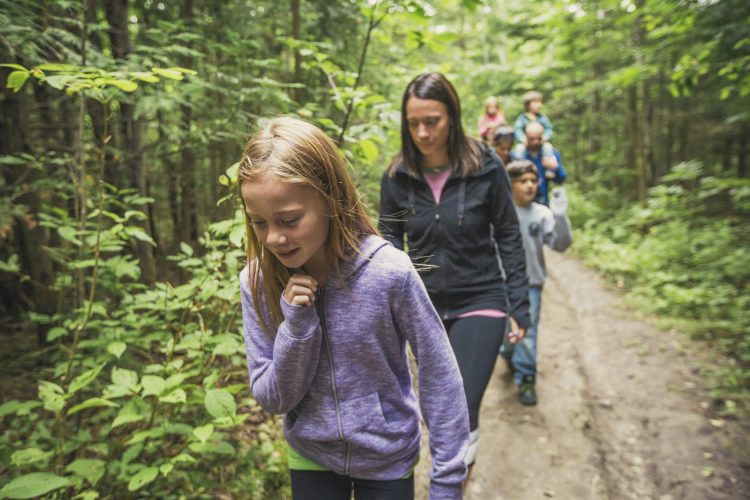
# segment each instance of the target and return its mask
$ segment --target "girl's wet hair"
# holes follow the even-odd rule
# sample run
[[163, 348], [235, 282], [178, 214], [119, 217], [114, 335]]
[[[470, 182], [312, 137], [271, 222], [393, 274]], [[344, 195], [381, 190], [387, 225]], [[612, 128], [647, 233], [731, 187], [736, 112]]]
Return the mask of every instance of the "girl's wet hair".
[[[342, 262], [352, 257], [358, 251], [363, 234], [379, 234], [368, 217], [367, 210], [350, 176], [348, 167], [333, 141], [321, 130], [311, 123], [291, 117], [280, 117], [266, 121], [247, 143], [240, 162], [238, 176], [238, 186], [270, 175], [279, 181], [310, 186], [325, 200], [331, 220], [325, 246], [325, 254], [336, 274], [340, 274]], [[249, 216], [245, 212], [246, 228], [248, 238], [247, 253], [250, 274], [249, 279], [252, 298], [259, 320], [271, 336], [283, 319], [278, 299], [283, 291], [291, 274], [272, 252], [266, 250], [254, 231]], [[261, 309], [261, 294], [271, 316], [270, 321]]]

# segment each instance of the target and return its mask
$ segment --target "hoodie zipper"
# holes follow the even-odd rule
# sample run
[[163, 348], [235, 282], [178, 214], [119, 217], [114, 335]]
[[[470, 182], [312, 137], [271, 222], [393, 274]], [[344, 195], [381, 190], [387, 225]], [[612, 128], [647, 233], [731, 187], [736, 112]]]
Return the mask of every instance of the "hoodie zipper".
[[324, 293], [322, 287], [319, 291], [318, 311], [320, 318], [322, 336], [325, 344], [329, 362], [331, 384], [337, 420], [338, 431], [340, 439], [344, 442], [345, 450], [345, 475], [349, 476], [350, 460], [350, 452], [349, 443], [344, 440], [343, 427], [340, 411], [336, 385], [334, 374], [334, 364], [325, 324], [324, 301]]

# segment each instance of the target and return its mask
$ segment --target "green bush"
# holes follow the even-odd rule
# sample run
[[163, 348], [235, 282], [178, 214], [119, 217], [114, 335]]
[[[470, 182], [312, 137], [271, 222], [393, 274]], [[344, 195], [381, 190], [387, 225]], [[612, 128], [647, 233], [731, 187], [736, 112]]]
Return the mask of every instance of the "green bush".
[[[160, 282], [150, 289], [139, 283], [139, 264], [119, 251], [133, 239], [144, 236], [130, 223], [144, 215], [132, 207], [141, 202], [129, 191], [109, 193], [105, 217], [109, 224], [95, 224], [96, 215], [80, 230], [59, 210], [46, 210], [43, 223], [60, 233], [61, 245], [53, 250], [62, 269], [54, 286], [64, 295], [70, 295], [76, 269], [87, 271], [86, 287], [95, 287], [94, 301], [49, 317], [35, 319], [51, 324], [47, 340], [56, 347], [50, 368], [38, 373], [38, 397], [27, 401], [11, 400], [0, 406], [0, 416], [4, 430], [0, 442], [0, 461], [9, 479], [0, 490], [0, 498], [29, 498], [51, 493], [69, 498], [214, 498], [224, 495], [237, 498], [272, 498], [281, 496], [288, 488], [284, 444], [277, 421], [265, 414], [249, 394], [239, 301], [238, 273], [245, 260], [242, 248], [243, 220], [239, 210], [233, 219], [211, 225], [201, 240], [202, 255], [196, 255], [191, 247], [183, 244], [180, 253], [171, 258], [187, 277], [179, 287]], [[79, 248], [95, 243], [98, 234], [100, 258], [77, 259]]]
[[750, 308], [750, 237], [746, 223], [750, 214], [750, 180], [727, 177], [723, 178], [708, 176], [700, 162], [689, 162], [676, 165], [660, 184], [651, 189], [644, 206], [636, 203], [623, 207], [608, 207], [599, 186], [586, 193], [574, 185], [570, 190], [571, 217], [576, 233], [576, 248], [586, 261], [601, 270], [606, 278], [627, 290], [627, 297], [646, 311], [673, 318], [692, 335], [707, 340], [717, 353], [729, 357], [730, 362], [710, 369], [714, 395], [750, 402], [750, 318], [747, 313]]

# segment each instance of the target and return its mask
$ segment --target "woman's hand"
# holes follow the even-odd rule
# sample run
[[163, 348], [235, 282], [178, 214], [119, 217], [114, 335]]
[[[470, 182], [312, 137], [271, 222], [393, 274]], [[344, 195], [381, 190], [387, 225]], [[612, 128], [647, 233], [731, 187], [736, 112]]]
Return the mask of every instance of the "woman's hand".
[[312, 305], [315, 299], [315, 293], [317, 289], [317, 282], [311, 276], [304, 274], [293, 274], [290, 278], [284, 291], [284, 297], [287, 302], [292, 305]]
[[515, 344], [524, 338], [526, 334], [526, 329], [519, 327], [516, 321], [511, 316], [509, 319], [511, 327], [511, 331], [508, 334], [508, 340], [511, 344]]

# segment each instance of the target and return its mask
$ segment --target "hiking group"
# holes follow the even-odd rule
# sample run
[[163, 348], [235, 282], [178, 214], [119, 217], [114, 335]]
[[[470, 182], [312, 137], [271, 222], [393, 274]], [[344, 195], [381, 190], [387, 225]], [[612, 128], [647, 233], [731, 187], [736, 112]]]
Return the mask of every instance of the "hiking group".
[[[478, 453], [480, 406], [499, 353], [511, 364], [521, 403], [536, 404], [536, 339], [544, 274], [543, 244], [562, 252], [571, 242], [565, 197], [555, 192], [548, 208], [549, 182], [563, 182], [565, 174], [559, 154], [551, 144], [552, 123], [540, 112], [542, 95], [531, 96], [509, 137], [496, 99], [489, 99], [478, 127], [484, 141], [467, 136], [462, 126], [460, 100], [452, 84], [441, 73], [425, 73], [411, 81], [404, 92], [401, 109], [401, 149], [382, 176], [378, 225], [373, 224], [335, 144], [317, 126], [289, 116], [269, 120], [248, 142], [240, 162], [239, 183], [247, 230], [247, 265], [240, 273], [241, 299], [250, 383], [253, 396], [265, 410], [283, 416], [293, 499], [404, 499], [414, 498], [414, 470], [420, 456], [422, 418], [428, 428], [431, 457], [429, 498], [460, 499]], [[412, 385], [409, 351], [416, 362], [417, 398]]]

